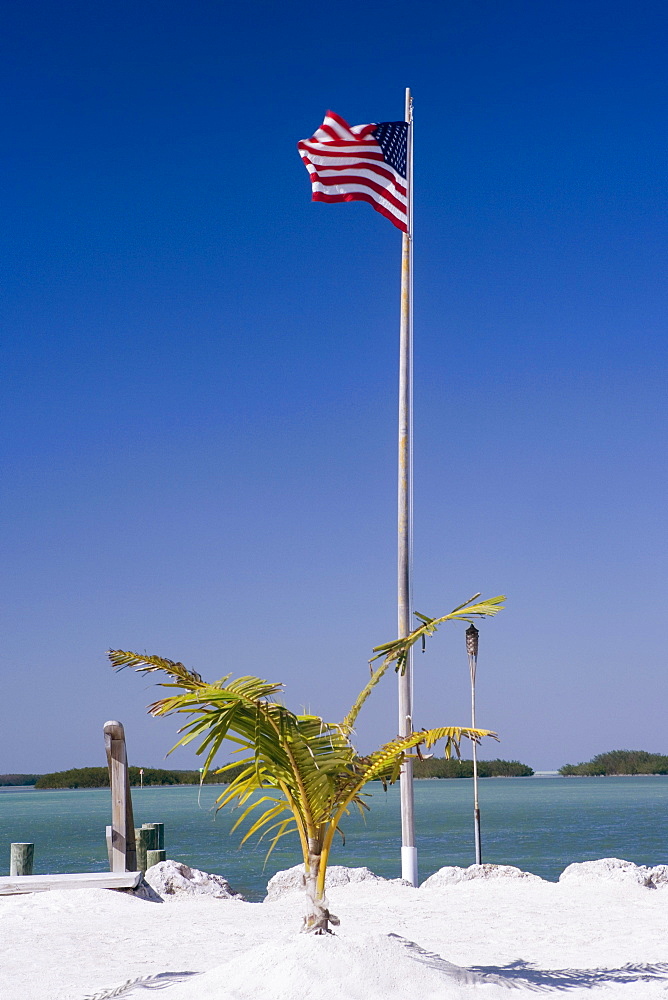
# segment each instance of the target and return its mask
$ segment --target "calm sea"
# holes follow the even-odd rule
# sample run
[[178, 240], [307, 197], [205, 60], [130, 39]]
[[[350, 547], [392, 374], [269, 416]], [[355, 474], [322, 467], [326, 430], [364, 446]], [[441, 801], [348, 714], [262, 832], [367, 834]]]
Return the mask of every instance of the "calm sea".
[[[483, 861], [514, 865], [553, 881], [569, 863], [612, 856], [650, 865], [668, 862], [668, 776], [592, 778], [491, 778], [480, 781]], [[164, 822], [167, 856], [201, 869], [223, 874], [234, 888], [250, 899], [262, 899], [270, 875], [301, 861], [297, 839], [284, 840], [264, 865], [266, 846], [248, 845], [240, 850], [238, 832], [229, 836], [234, 817], [229, 811], [213, 814], [217, 788], [188, 786], [133, 789], [135, 826], [148, 822]], [[105, 827], [110, 821], [110, 790], [15, 791], [3, 789], [0, 795], [0, 874], [8, 874], [10, 842], [35, 843], [35, 874], [107, 870]], [[417, 840], [421, 881], [444, 865], [467, 866], [474, 862], [471, 780], [420, 780], [415, 784]], [[337, 842], [330, 863], [367, 867], [384, 877], [399, 877], [400, 824], [398, 786], [384, 792], [374, 784], [366, 819], [350, 815], [345, 824], [346, 843]]]

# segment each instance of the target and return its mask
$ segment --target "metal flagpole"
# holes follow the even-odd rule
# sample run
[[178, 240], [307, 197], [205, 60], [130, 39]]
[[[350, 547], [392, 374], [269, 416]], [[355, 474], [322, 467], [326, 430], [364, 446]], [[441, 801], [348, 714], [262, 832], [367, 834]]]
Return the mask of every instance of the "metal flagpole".
[[[413, 128], [412, 99], [410, 89], [406, 87], [405, 100], [405, 121], [409, 124], [407, 138], [407, 232], [402, 235], [401, 307], [400, 332], [398, 460], [398, 635], [403, 637], [409, 634], [411, 622], [412, 580], [412, 490], [413, 330], [412, 284], [413, 240]], [[402, 878], [414, 885], [418, 883], [417, 852], [415, 844], [414, 821], [413, 763], [409, 759], [403, 766], [400, 781], [402, 839], [401, 857]], [[412, 687], [412, 651], [410, 649], [404, 674], [399, 673], [399, 735], [407, 735], [413, 730]]]
[[[472, 717], [471, 728], [475, 730], [476, 724], [475, 685], [476, 681], [478, 648], [478, 642], [479, 630], [471, 623], [466, 631], [466, 646], [468, 655], [471, 684], [471, 713]], [[473, 741], [472, 745], [474, 800], [474, 830], [476, 865], [482, 864], [480, 822], [480, 814], [478, 793], [477, 743]]]

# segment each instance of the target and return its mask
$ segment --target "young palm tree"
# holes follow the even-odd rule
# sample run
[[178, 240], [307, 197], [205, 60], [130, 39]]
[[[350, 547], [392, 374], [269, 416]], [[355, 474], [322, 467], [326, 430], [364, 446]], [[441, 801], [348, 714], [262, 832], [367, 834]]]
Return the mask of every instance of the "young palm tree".
[[328, 723], [318, 716], [293, 713], [277, 700], [283, 686], [249, 675], [231, 681], [230, 674], [211, 684], [181, 663], [158, 657], [117, 650], [109, 651], [111, 662], [118, 669], [129, 666], [143, 673], [161, 671], [170, 678], [159, 686], [180, 689], [180, 693], [160, 699], [148, 707], [152, 716], [174, 714], [192, 717], [178, 732], [183, 734], [172, 750], [201, 738], [197, 753], [204, 755], [203, 777], [211, 768], [215, 757], [225, 739], [236, 745], [243, 758], [217, 769], [217, 774], [242, 765], [242, 769], [216, 801], [219, 809], [232, 802], [243, 808], [233, 830], [247, 819], [250, 823], [241, 843], [257, 833], [271, 838], [269, 854], [279, 839], [296, 828], [302, 848], [309, 908], [302, 929], [323, 933], [339, 920], [328, 912], [325, 896], [325, 876], [333, 840], [342, 820], [352, 807], [367, 809], [363, 789], [368, 781], [380, 779], [385, 785], [396, 781], [407, 755], [444, 739], [446, 757], [458, 752], [462, 736], [475, 741], [495, 734], [487, 730], [457, 727], [446, 727], [424, 730], [393, 739], [368, 756], [359, 756], [351, 741], [355, 720], [367, 697], [392, 663], [397, 671], [405, 670], [409, 648], [434, 633], [443, 622], [495, 615], [502, 607], [503, 596], [476, 603], [479, 594], [440, 619], [417, 615], [421, 624], [407, 636], [375, 648], [373, 661], [383, 658], [342, 723]]

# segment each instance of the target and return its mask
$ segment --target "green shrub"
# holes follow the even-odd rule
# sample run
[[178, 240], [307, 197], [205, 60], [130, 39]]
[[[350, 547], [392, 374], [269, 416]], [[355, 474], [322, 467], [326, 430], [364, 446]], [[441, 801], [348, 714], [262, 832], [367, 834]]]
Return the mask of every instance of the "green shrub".
[[558, 772], [563, 776], [596, 776], [646, 774], [668, 774], [668, 756], [637, 750], [616, 750], [597, 755], [590, 761], [581, 763], [577, 765], [568, 764], [561, 767]]
[[[78, 768], [36, 776], [36, 788], [41, 789], [76, 788], [94, 788], [109, 787], [109, 776], [107, 767], [90, 767], [86, 768]], [[152, 768], [143, 768], [143, 786], [188, 785], [200, 783], [200, 772], [196, 770], [172, 770]], [[204, 780], [204, 784], [225, 784], [231, 781], [240, 769], [231, 769], [222, 775], [208, 774]], [[140, 767], [130, 766], [128, 770], [130, 785], [134, 787], [141, 785]]]
[[[473, 760], [463, 760], [439, 758], [429, 758], [414, 761], [414, 778], [473, 778]], [[531, 776], [534, 772], [532, 768], [517, 761], [507, 761], [499, 759], [489, 761], [485, 760], [478, 760], [478, 771], [479, 777], [518, 776]]]

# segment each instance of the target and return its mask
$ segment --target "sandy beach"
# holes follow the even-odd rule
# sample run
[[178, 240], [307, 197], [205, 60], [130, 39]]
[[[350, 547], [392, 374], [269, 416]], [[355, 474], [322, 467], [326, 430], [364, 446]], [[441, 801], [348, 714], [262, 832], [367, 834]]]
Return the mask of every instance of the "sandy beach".
[[374, 878], [332, 887], [328, 892], [330, 908], [342, 921], [332, 937], [299, 934], [303, 905], [299, 891], [289, 891], [270, 902], [258, 903], [183, 894], [152, 901], [105, 889], [61, 890], [1, 897], [0, 902], [0, 994], [4, 1000], [77, 1000], [146, 996], [149, 989], [162, 987], [170, 1000], [380, 1000], [418, 996], [427, 1000], [475, 997], [492, 1000], [546, 991], [581, 997], [651, 998], [668, 996], [668, 868], [644, 869], [631, 865], [597, 862], [570, 867], [558, 884], [509, 872], [444, 869], [445, 880], [432, 879], [420, 888]]

